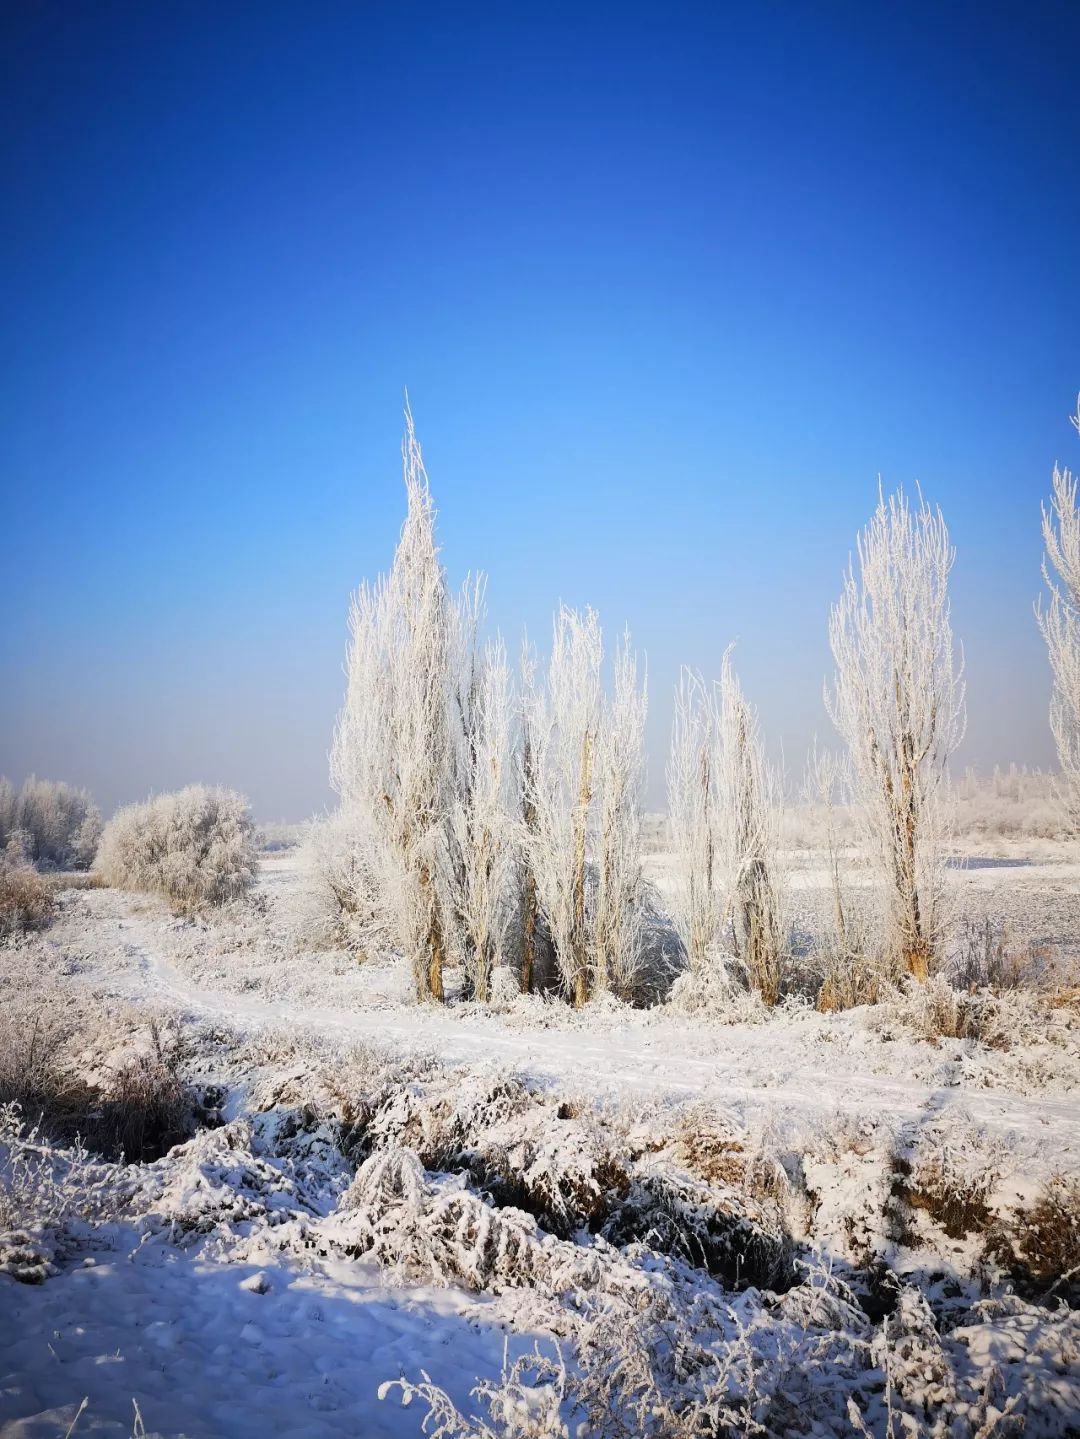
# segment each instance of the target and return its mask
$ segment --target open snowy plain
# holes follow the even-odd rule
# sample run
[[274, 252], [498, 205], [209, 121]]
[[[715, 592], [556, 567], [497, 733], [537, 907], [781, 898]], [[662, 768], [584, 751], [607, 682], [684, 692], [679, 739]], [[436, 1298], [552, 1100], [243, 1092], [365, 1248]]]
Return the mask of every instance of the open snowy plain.
[[[63, 890], [53, 925], [0, 948], [1, 1041], [59, 1057], [91, 1090], [133, 1062], [168, 1067], [187, 1088], [192, 1114], [161, 1156], [118, 1166], [48, 1146], [0, 1109], [0, 1145], [10, 1185], [0, 1223], [0, 1430], [6, 1437], [81, 1434], [243, 1435], [848, 1434], [1080, 1434], [1080, 1339], [1076, 1201], [1080, 1195], [1080, 1012], [1075, 991], [965, 995], [935, 987], [827, 1015], [790, 1002], [770, 1014], [748, 1003], [726, 1019], [595, 1001], [584, 1015], [538, 996], [420, 1006], [408, 1002], [404, 968], [316, 943], [300, 851], [265, 856], [253, 898], [206, 921], [175, 918], [162, 900], [101, 888]], [[1005, 924], [1010, 943], [1069, 967], [1080, 930], [1080, 865], [1052, 846], [1032, 864], [975, 860], [950, 872], [961, 922]], [[824, 880], [809, 860], [793, 876], [793, 920]], [[662, 890], [663, 856], [650, 862]]]

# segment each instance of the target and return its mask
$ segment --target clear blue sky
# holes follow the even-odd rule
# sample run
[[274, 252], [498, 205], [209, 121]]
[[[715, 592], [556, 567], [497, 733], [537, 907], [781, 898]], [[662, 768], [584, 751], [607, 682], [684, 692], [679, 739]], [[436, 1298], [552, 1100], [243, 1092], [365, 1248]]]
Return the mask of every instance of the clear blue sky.
[[919, 482], [944, 509], [958, 547], [953, 617], [968, 654], [970, 721], [962, 762], [1050, 764], [1047, 671], [1030, 607], [1039, 587], [1039, 508], [1055, 457], [1080, 469], [1080, 443], [1065, 421], [1080, 384], [1080, 84], [1080, 8], [1075, 4], [420, 4], [26, 4], [4, 5], [0, 48], [3, 562], [0, 583], [0, 773], [38, 772], [90, 785], [105, 806], [200, 777], [246, 789], [263, 817], [299, 817], [327, 803], [326, 750], [340, 693], [348, 592], [388, 563], [402, 514], [398, 451], [402, 388], [408, 384], [432, 478], [449, 572], [489, 571], [492, 619], [515, 641], [523, 625], [544, 636], [555, 601], [596, 605], [611, 636], [626, 622], [650, 658], [652, 800], [659, 801], [673, 681], [680, 661], [714, 671], [730, 638], [745, 685], [795, 770], [814, 731], [825, 736], [826, 612], [877, 485]]

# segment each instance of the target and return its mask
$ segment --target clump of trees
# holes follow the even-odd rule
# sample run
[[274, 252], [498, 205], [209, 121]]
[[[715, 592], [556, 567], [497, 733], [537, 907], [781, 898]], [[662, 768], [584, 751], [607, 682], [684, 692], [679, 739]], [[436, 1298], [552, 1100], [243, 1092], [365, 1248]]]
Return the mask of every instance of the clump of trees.
[[101, 816], [88, 791], [65, 783], [29, 776], [17, 792], [7, 778], [0, 777], [0, 849], [10, 851], [24, 862], [43, 869], [84, 870], [91, 866], [102, 829]]
[[459, 595], [451, 592], [438, 554], [430, 489], [411, 415], [407, 411], [403, 455], [407, 514], [390, 572], [357, 592], [351, 608], [346, 691], [331, 751], [331, 776], [341, 807], [316, 840], [316, 859], [342, 910], [368, 945], [386, 944], [408, 956], [417, 999], [443, 1000], [447, 966], [461, 964], [469, 998], [488, 1000], [495, 969], [506, 966], [526, 991], [553, 980], [576, 1005], [605, 989], [630, 998], [641, 968], [643, 887], [640, 852], [645, 686], [627, 636], [615, 654], [612, 694], [603, 693], [603, 640], [597, 615], [562, 607], [556, 615], [550, 661], [540, 678], [534, 655], [526, 645], [516, 680], [500, 639], [484, 641], [484, 580], [472, 579]]
[[162, 894], [180, 911], [193, 911], [243, 897], [254, 881], [257, 869], [257, 844], [247, 799], [232, 789], [194, 784], [176, 792], [159, 794], [144, 802], [121, 807], [104, 828], [94, 867], [108, 884], [120, 888]]
[[[366, 945], [391, 947], [409, 957], [417, 998], [443, 1000], [448, 965], [462, 966], [467, 996], [487, 1001], [500, 966], [527, 992], [553, 986], [578, 1007], [601, 993], [634, 999], [647, 968], [650, 897], [642, 872], [643, 738], [647, 707], [644, 667], [623, 635], [607, 668], [600, 620], [591, 609], [558, 608], [545, 661], [526, 643], [515, 675], [500, 639], [484, 641], [484, 581], [452, 593], [439, 557], [430, 487], [408, 411], [403, 451], [407, 514], [391, 570], [352, 601], [346, 694], [333, 741], [331, 773], [341, 807], [319, 830], [315, 859], [339, 909]], [[813, 753], [805, 795], [826, 817], [831, 910], [820, 978], [830, 1006], [862, 1002], [901, 973], [924, 981], [941, 959], [946, 925], [946, 846], [949, 830], [949, 762], [966, 728], [963, 662], [952, 637], [948, 584], [955, 555], [941, 511], [900, 491], [879, 499], [828, 619], [835, 673], [824, 700], [847, 754]], [[690, 974], [712, 997], [749, 989], [771, 1006], [783, 996], [791, 964], [780, 834], [782, 778], [767, 757], [756, 712], [744, 696], [728, 650], [715, 683], [687, 670], [677, 686], [667, 781], [674, 869], [671, 917]], [[1055, 675], [1051, 720], [1074, 822], [1080, 819], [1080, 516], [1075, 478], [1055, 468], [1052, 503], [1043, 518], [1049, 603], [1037, 611]], [[875, 872], [874, 905], [884, 917], [882, 941], [868, 937], [865, 906], [852, 905], [842, 875], [849, 813], [857, 815], [857, 843]]]

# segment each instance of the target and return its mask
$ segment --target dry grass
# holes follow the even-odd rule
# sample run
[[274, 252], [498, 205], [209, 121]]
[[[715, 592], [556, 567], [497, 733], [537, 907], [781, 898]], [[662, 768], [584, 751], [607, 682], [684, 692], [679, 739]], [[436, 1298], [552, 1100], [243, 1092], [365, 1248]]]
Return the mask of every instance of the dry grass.
[[673, 1151], [675, 1159], [693, 1175], [711, 1184], [721, 1184], [743, 1191], [760, 1201], [784, 1202], [789, 1187], [781, 1165], [761, 1152], [748, 1152], [742, 1135], [723, 1123], [714, 1113], [703, 1107], [691, 1107], [681, 1114]]
[[29, 865], [9, 861], [0, 856], [0, 937], [43, 927], [48, 924], [53, 912], [53, 901], [48, 882]]
[[900, 1156], [893, 1158], [894, 1178], [892, 1194], [912, 1211], [922, 1211], [952, 1239], [959, 1240], [972, 1233], [986, 1233], [993, 1218], [987, 1202], [996, 1175], [992, 1173], [958, 1175], [943, 1156], [927, 1154], [912, 1163]]
[[955, 988], [966, 990], [989, 989], [998, 995], [1019, 989], [1046, 994], [1080, 983], [1080, 970], [1075, 959], [1068, 959], [1061, 951], [1060, 946], [1017, 939], [1006, 923], [996, 924], [987, 918], [979, 922], [967, 920], [960, 933], [958, 950], [944, 967], [943, 974]]
[[988, 1245], [989, 1252], [1008, 1267], [1019, 1291], [1031, 1298], [1062, 1300], [1073, 1308], [1080, 1308], [1080, 1178], [1055, 1174], [1046, 1181], [1034, 1203], [1019, 1210], [1010, 1229], [1000, 1228]]
[[955, 988], [938, 975], [922, 984], [909, 983], [902, 989], [885, 994], [875, 1013], [874, 1024], [886, 1028], [894, 1021], [924, 1039], [932, 1041], [943, 1039], [968, 1040], [993, 1050], [1007, 1051], [1047, 1038], [1049, 1034], [1048, 1015], [1051, 1006], [1049, 996], [1024, 990], [1010, 990], [996, 994], [988, 990], [968, 991]]
[[65, 998], [59, 990], [46, 987], [35, 993], [7, 992], [0, 1018], [0, 1105], [14, 1103], [29, 1123], [37, 1124], [54, 1143], [70, 1144], [79, 1138], [94, 1154], [133, 1161], [153, 1160], [193, 1132], [193, 1099], [180, 1074], [185, 1049], [178, 1029], [166, 1031], [151, 1019], [148, 1043], [87, 1079], [83, 1056], [112, 1049], [127, 1025], [115, 1014]]

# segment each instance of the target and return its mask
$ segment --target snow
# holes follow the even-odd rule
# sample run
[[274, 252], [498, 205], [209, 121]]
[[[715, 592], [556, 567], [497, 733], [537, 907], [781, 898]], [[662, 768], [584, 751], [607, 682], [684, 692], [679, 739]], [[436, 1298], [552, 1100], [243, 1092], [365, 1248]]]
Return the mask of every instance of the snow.
[[[221, 1435], [401, 1436], [419, 1433], [419, 1413], [376, 1401], [379, 1383], [426, 1367], [463, 1403], [476, 1374], [499, 1371], [504, 1334], [486, 1319], [484, 1302], [453, 1289], [388, 1289], [375, 1265], [359, 1261], [323, 1263], [312, 1271], [290, 1262], [258, 1266], [204, 1260], [164, 1245], [137, 1245], [129, 1252], [90, 1259], [38, 1287], [0, 1281], [0, 1430], [6, 1438], [62, 1434], [84, 1396], [90, 1401], [76, 1432], [129, 1435], [135, 1398], [148, 1431], [220, 1439]], [[250, 1281], [260, 1274], [264, 1292]]]
[[[360, 963], [312, 941], [301, 854], [291, 850], [265, 859], [255, 899], [208, 922], [175, 920], [161, 901], [101, 889], [65, 892], [53, 927], [0, 951], [0, 981], [57, 983], [74, 1006], [101, 1003], [112, 1019], [81, 1060], [89, 1076], [140, 1045], [138, 1025], [147, 1015], [181, 1015], [191, 1038], [187, 1077], [222, 1094], [221, 1126], [204, 1129], [155, 1163], [126, 1167], [117, 1211], [31, 1233], [55, 1273], [33, 1285], [0, 1273], [0, 1434], [63, 1436], [85, 1399], [74, 1433], [131, 1434], [139, 1411], [149, 1434], [419, 1435], [426, 1405], [380, 1385], [426, 1374], [465, 1413], [477, 1375], [498, 1383], [508, 1334], [511, 1357], [588, 1340], [595, 1363], [641, 1325], [640, 1381], [659, 1415], [651, 1383], [715, 1404], [695, 1383], [707, 1361], [752, 1401], [811, 1417], [821, 1434], [852, 1432], [848, 1397], [873, 1433], [883, 1434], [887, 1350], [896, 1402], [917, 1413], [939, 1379], [952, 1414], [990, 1415], [1019, 1394], [1029, 1435], [1061, 1435], [1080, 1420], [1080, 1329], [1075, 1315], [1019, 1300], [998, 1272], [982, 1310], [986, 1261], [980, 1235], [949, 1236], [935, 1215], [915, 1206], [898, 1221], [899, 1160], [909, 1187], [956, 1186], [1008, 1225], [1050, 1174], [1080, 1175], [1080, 1019], [1069, 1009], [1035, 1025], [1021, 1006], [1011, 1046], [922, 1037], [902, 1004], [824, 1015], [790, 1004], [767, 1020], [750, 1007], [738, 1023], [598, 1002], [584, 1016], [537, 998], [417, 1007], [404, 1001], [408, 977], [389, 959]], [[965, 913], [1001, 915], [1035, 942], [1077, 934], [1076, 864], [1041, 861], [1026, 867], [953, 870], [950, 880]], [[787, 1248], [762, 1250], [779, 1275], [792, 1255], [813, 1277], [779, 1295], [727, 1290], [654, 1232], [647, 1250], [627, 1227], [662, 1210], [676, 1228], [722, 1247], [724, 1206], [763, 1243], [782, 1213]], [[882, 1329], [862, 1313], [875, 1263], [912, 1285]], [[647, 1338], [666, 1324], [676, 1314], [700, 1355], [681, 1376]], [[481, 1196], [506, 1155], [520, 1188], [500, 1205]], [[566, 1383], [597, 1402], [610, 1375], [571, 1365]], [[817, 871], [804, 865], [798, 889], [813, 892]], [[353, 1153], [350, 1124], [370, 1148]], [[363, 1095], [362, 1123], [345, 1113]]]

